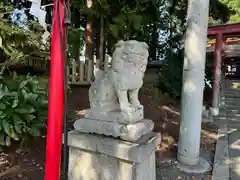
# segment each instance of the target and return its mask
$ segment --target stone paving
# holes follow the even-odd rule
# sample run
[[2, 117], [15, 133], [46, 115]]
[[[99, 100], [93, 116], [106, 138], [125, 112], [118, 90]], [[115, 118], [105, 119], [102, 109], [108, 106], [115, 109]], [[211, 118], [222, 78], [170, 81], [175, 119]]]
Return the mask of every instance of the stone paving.
[[227, 179], [236, 180], [240, 180], [240, 89], [238, 83], [240, 86], [240, 80], [225, 80], [225, 84], [224, 91], [222, 99], [223, 101], [223, 106], [221, 107], [219, 116], [214, 119], [219, 128], [218, 134], [219, 138], [217, 143], [214, 163], [213, 174], [213, 180], [229, 180]]

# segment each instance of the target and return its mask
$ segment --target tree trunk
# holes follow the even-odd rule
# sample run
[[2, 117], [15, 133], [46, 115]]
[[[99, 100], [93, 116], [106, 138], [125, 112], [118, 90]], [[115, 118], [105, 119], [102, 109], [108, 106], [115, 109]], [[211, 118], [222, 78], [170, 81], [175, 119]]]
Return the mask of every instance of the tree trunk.
[[[91, 70], [92, 71], [91, 74], [93, 74], [93, 68], [94, 67], [89, 68], [89, 66], [93, 65], [93, 33], [92, 20], [93, 20], [91, 12], [93, 1], [94, 0], [86, 0], [86, 2], [89, 14], [88, 13], [86, 21], [85, 36], [85, 42], [86, 48], [85, 59], [86, 57], [85, 66], [85, 77], [87, 77], [90, 72], [87, 71]], [[92, 80], [92, 77], [91, 78]]]
[[[92, 16], [93, 15], [89, 14], [87, 15], [87, 19], [85, 31], [85, 35], [86, 51], [86, 58], [87, 62], [88, 60], [92, 60], [93, 55], [92, 51], [93, 45], [93, 35], [92, 20]], [[90, 10], [87, 12], [90, 12], [92, 8], [92, 5], [93, 1], [91, 0], [86, 0], [88, 10]]]
[[100, 44], [99, 48], [100, 60], [100, 64], [101, 68], [104, 63], [105, 55], [105, 49], [104, 51], [105, 47], [105, 44], [104, 33], [105, 35], [104, 30], [104, 18], [102, 15], [100, 18]]
[[156, 22], [157, 24], [156, 20], [153, 25], [152, 40], [152, 53], [151, 60], [156, 60], [157, 58], [157, 51], [158, 37], [157, 26]]
[[78, 38], [75, 44], [74, 43], [74, 48], [77, 48], [73, 51], [75, 52], [74, 57], [76, 60], [78, 64], [79, 61], [80, 51], [80, 47], [81, 39], [80, 41], [81, 36], [80, 31], [79, 27], [80, 28], [81, 23], [80, 18], [80, 13], [78, 9], [74, 9], [73, 12], [73, 20], [74, 28], [79, 29], [79, 30], [79, 32], [78, 36], [75, 36]]
[[96, 19], [95, 21], [96, 35], [96, 61], [97, 61], [96, 63], [98, 69], [100, 66], [100, 24], [99, 19]]

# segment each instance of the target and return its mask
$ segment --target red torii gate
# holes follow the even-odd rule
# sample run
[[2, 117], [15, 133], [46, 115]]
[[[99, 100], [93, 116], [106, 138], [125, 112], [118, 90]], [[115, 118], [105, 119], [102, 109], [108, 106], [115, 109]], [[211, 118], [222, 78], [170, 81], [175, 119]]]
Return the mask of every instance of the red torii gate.
[[226, 24], [213, 26], [209, 26], [208, 31], [208, 36], [214, 35], [212, 36], [214, 36], [218, 34], [227, 35], [240, 35], [240, 23], [234, 23], [232, 24]]
[[[216, 39], [214, 54], [214, 61], [213, 80], [213, 89], [212, 94], [213, 92], [212, 107], [212, 114], [214, 115], [218, 115], [219, 111], [218, 109], [219, 103], [219, 92], [220, 90], [219, 85], [221, 77], [221, 76], [222, 56], [221, 51], [225, 42], [227, 37], [240, 37], [240, 23], [236, 23], [232, 24], [227, 24], [214, 26], [210, 26], [208, 29], [208, 37]], [[235, 44], [239, 42], [238, 41], [234, 42], [231, 43]]]

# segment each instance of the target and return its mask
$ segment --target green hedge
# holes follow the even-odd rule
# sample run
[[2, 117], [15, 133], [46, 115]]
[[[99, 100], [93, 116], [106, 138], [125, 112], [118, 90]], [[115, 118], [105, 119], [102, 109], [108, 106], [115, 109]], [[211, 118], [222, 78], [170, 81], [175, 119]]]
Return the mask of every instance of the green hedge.
[[14, 74], [10, 77], [0, 77], [0, 148], [2, 147], [11, 146], [12, 140], [19, 141], [24, 141], [28, 136], [37, 137], [41, 135], [45, 129], [45, 124], [47, 117], [47, 107], [48, 103], [47, 98], [48, 97], [46, 84], [39, 80], [35, 77], [27, 76], [18, 76]]

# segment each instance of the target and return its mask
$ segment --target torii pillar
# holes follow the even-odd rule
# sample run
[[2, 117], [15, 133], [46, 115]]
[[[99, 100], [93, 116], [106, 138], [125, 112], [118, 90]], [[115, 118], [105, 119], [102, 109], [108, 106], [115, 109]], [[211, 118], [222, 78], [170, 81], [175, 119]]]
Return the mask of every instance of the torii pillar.
[[213, 80], [212, 97], [213, 97], [212, 102], [211, 114], [214, 116], [217, 116], [219, 113], [219, 108], [220, 90], [221, 72], [222, 58], [221, 53], [223, 42], [223, 38], [221, 33], [217, 33], [219, 34], [216, 34], [216, 39], [214, 55], [214, 65], [213, 76]]
[[183, 80], [181, 102], [181, 111], [180, 134], [178, 146], [178, 154], [179, 166], [183, 171], [188, 172], [200, 173], [204, 172], [209, 169], [210, 165], [203, 159], [199, 158], [201, 128], [202, 116], [203, 98], [204, 82], [205, 70], [206, 48], [207, 36], [208, 22], [209, 4], [209, 0], [188, 0], [187, 28], [186, 34], [185, 47], [185, 51], [183, 73]]

